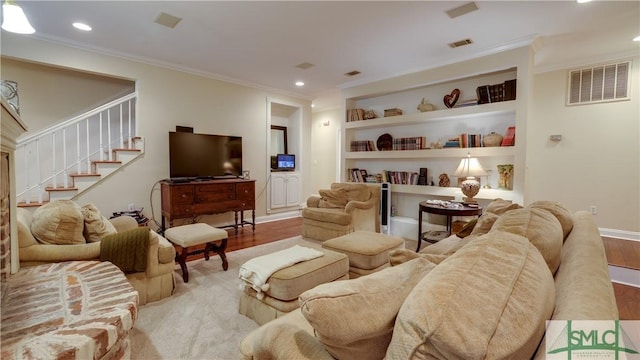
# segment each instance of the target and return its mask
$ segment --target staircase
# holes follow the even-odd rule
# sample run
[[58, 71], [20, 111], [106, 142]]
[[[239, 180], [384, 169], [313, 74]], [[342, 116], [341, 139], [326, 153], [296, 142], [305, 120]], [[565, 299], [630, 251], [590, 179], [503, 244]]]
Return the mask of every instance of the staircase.
[[144, 140], [136, 134], [136, 93], [132, 93], [98, 107], [85, 113], [42, 130], [18, 139], [15, 154], [16, 188], [18, 206], [23, 207], [39, 206], [49, 201], [60, 199], [72, 199], [87, 191], [123, 166], [141, 156], [144, 151]]

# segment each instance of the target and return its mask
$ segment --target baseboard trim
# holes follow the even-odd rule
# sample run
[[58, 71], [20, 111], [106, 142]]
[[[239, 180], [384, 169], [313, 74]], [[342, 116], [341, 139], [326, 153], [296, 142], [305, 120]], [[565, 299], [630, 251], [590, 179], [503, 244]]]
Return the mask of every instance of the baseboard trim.
[[610, 276], [612, 282], [624, 285], [640, 288], [640, 270], [638, 270], [616, 266], [608, 265]]
[[640, 232], [636, 232], [619, 230], [615, 229], [599, 228], [601, 236], [626, 240], [636, 241], [640, 241]]
[[257, 224], [261, 223], [265, 223], [275, 221], [293, 218], [300, 217], [301, 215], [301, 210], [291, 210], [293, 211], [289, 211], [269, 214], [264, 216], [260, 216], [256, 218], [256, 222]]

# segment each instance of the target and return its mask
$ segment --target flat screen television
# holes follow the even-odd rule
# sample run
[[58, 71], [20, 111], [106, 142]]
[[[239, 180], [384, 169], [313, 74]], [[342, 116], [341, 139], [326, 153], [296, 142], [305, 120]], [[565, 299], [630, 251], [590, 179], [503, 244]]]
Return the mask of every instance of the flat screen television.
[[169, 132], [170, 174], [170, 178], [208, 178], [242, 176], [242, 137], [238, 136], [215, 135], [184, 132]]

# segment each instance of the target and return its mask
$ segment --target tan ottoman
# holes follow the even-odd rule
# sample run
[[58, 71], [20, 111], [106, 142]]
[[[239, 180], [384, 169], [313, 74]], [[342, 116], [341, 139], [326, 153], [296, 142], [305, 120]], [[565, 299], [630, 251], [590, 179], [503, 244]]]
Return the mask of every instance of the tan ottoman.
[[349, 278], [349, 261], [345, 254], [319, 248], [325, 255], [310, 260], [301, 262], [273, 273], [268, 279], [269, 289], [265, 291], [263, 299], [258, 299], [256, 291], [248, 287], [241, 293], [239, 303], [239, 313], [252, 319], [261, 325], [298, 308], [298, 296], [305, 291], [321, 284], [337, 280], [344, 280]]
[[381, 270], [389, 266], [389, 254], [392, 250], [405, 248], [405, 244], [404, 239], [388, 235], [373, 232], [363, 231], [357, 231], [339, 237], [328, 240], [322, 243], [323, 248], [346, 254], [349, 259], [349, 274], [350, 278], [355, 278]]
[[[164, 233], [165, 238], [172, 243], [181, 247], [180, 254], [176, 253], [176, 261], [180, 264], [185, 284], [189, 279], [189, 275], [186, 262], [188, 256], [204, 253], [205, 260], [209, 261], [209, 251], [213, 251], [219, 255], [222, 261], [223, 271], [228, 270], [228, 263], [224, 252], [226, 248], [228, 240], [228, 235], [227, 231], [213, 227], [207, 224], [201, 223], [196, 223], [169, 228]], [[196, 246], [202, 244], [206, 244], [204, 249], [194, 250], [189, 250], [190, 247]], [[213, 244], [218, 241], [221, 241], [221, 245]]]

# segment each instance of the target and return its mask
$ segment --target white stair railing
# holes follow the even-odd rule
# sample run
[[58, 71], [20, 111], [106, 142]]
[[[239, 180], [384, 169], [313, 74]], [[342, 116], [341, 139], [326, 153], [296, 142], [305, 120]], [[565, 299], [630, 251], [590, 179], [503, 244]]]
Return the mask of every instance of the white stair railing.
[[[17, 201], [29, 204], [34, 201], [39, 203], [43, 202], [46, 187], [58, 188], [61, 183], [63, 188], [71, 188], [70, 174], [92, 174], [92, 162], [98, 160], [103, 161], [106, 153], [107, 160], [116, 160], [112, 154], [114, 148], [135, 148], [131, 138], [136, 137], [136, 114], [135, 114], [137, 94], [132, 93], [53, 126], [25, 136], [17, 140], [15, 157], [17, 165], [23, 162], [24, 166], [16, 165]], [[117, 127], [118, 131], [112, 131], [112, 127]]]

